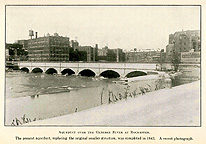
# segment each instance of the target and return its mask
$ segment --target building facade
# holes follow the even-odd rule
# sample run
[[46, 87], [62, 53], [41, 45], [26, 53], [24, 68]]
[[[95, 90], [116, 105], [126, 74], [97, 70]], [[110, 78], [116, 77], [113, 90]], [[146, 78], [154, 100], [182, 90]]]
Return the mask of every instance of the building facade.
[[71, 40], [71, 47], [74, 48], [74, 51], [79, 45], [78, 41], [74, 40]]
[[124, 54], [123, 49], [119, 48], [115, 48], [117, 49], [108, 49], [111, 51], [115, 53], [116, 55], [116, 62], [125, 62], [125, 52]]
[[166, 47], [166, 56], [167, 61], [170, 61], [171, 57], [174, 52], [179, 53], [179, 57], [180, 56], [182, 52], [191, 52], [191, 51], [195, 52], [199, 52], [201, 51], [200, 36], [200, 31], [198, 30], [188, 30], [186, 31], [179, 31], [169, 35], [169, 41], [167, 46]]
[[18, 40], [17, 43], [23, 46], [23, 49], [27, 49], [28, 47], [28, 40]]
[[98, 50], [98, 55], [99, 61], [103, 61], [104, 62], [108, 61], [113, 62], [111, 61], [116, 62], [125, 62], [125, 54], [121, 48], [111, 49], [108, 48], [108, 46], [107, 46], [103, 47], [104, 48]]
[[95, 47], [89, 46], [80, 46], [76, 47], [76, 50], [83, 52], [86, 52], [87, 62], [97, 61], [98, 59], [97, 60], [98, 54], [98, 46], [96, 45]]
[[153, 63], [160, 62], [160, 60], [163, 61], [165, 60], [166, 54], [164, 51], [157, 50], [147, 49], [143, 50], [139, 50], [137, 51], [136, 49], [133, 51], [126, 52], [126, 61], [129, 62], [145, 62], [150, 63], [148, 62]]
[[8, 44], [7, 42], [6, 47], [6, 60], [13, 61], [23, 61], [28, 60], [28, 54], [27, 50], [23, 48], [23, 45], [18, 43], [14, 43]]
[[181, 62], [184, 63], [200, 63], [200, 59], [201, 61], [200, 56], [200, 52], [181, 52]]
[[95, 47], [89, 46], [80, 46], [78, 42], [75, 40], [76, 41], [72, 40], [71, 43], [71, 45], [74, 50], [74, 51], [85, 52], [86, 52], [86, 61], [88, 62], [92, 62], [93, 60], [93, 62], [98, 60], [98, 46], [96, 43]]
[[55, 32], [54, 36], [47, 35], [47, 36], [31, 39], [28, 40], [28, 48], [27, 46], [28, 52], [28, 57], [30, 61], [69, 61], [69, 54], [70, 44], [69, 37], [64, 37], [60, 36], [56, 33]]
[[102, 49], [98, 49], [98, 56], [107, 56], [108, 50], [108, 46], [103, 47]]

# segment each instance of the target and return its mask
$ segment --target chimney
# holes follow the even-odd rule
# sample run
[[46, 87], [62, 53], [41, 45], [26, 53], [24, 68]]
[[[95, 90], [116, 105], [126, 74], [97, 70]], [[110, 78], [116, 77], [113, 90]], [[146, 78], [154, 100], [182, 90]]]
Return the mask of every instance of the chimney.
[[39, 37], [37, 36], [38, 32], [35, 32], [36, 38]]
[[99, 49], [98, 48], [98, 44], [95, 44], [95, 48]]

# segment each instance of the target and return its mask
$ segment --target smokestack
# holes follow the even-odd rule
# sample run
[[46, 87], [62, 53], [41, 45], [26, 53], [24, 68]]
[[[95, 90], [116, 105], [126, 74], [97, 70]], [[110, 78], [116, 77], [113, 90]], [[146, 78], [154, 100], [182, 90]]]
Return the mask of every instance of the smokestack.
[[38, 37], [38, 34], [37, 36], [38, 32], [35, 32], [36, 38]]

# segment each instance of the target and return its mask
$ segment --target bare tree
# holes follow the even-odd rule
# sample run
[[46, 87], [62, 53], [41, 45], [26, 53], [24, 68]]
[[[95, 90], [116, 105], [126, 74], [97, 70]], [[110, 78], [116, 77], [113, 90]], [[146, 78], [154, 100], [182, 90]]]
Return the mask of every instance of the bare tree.
[[163, 64], [165, 60], [165, 58], [163, 56], [164, 49], [161, 49], [160, 54], [160, 58], [158, 62], [159, 62], [160, 66], [160, 70], [162, 71]]
[[178, 52], [174, 50], [173, 51], [171, 58], [171, 61], [175, 71], [177, 72], [179, 67], [180, 62], [181, 64], [180, 57], [180, 52]]

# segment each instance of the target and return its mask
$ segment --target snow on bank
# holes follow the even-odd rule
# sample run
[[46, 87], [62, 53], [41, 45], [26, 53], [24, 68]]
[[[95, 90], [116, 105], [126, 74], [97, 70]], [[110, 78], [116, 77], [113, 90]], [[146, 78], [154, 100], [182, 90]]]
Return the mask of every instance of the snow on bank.
[[171, 89], [163, 89], [156, 91], [151, 92], [144, 95], [139, 96], [136, 98], [130, 98], [125, 101], [121, 101], [114, 104], [104, 105], [93, 108], [79, 112], [58, 117], [43, 120], [34, 122], [29, 124], [30, 125], [74, 125], [81, 125], [116, 126], [200, 126], [200, 80], [195, 82], [191, 83], [174, 87]]

